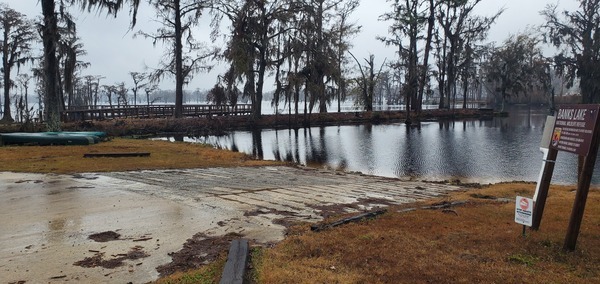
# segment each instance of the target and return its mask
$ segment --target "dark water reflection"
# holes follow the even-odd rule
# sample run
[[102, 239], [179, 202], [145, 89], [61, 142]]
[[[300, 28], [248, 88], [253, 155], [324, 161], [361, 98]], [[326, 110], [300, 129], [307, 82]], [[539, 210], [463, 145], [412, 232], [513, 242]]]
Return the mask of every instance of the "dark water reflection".
[[[219, 147], [247, 153], [261, 159], [289, 161], [311, 166], [322, 165], [332, 168], [361, 172], [380, 176], [434, 180], [441, 180], [458, 178], [466, 182], [495, 182], [519, 180], [535, 181], [539, 173], [542, 157], [539, 147], [547, 111], [543, 110], [516, 109], [512, 111], [509, 117], [482, 121], [478, 120], [449, 122], [427, 122], [411, 126], [401, 124], [317, 127], [295, 130], [265, 130], [252, 132], [238, 131], [225, 136], [211, 136], [184, 140], [211, 144]], [[552, 183], [576, 183], [576, 155], [560, 152]], [[594, 177], [594, 183], [599, 184], [600, 180], [597, 173]]]

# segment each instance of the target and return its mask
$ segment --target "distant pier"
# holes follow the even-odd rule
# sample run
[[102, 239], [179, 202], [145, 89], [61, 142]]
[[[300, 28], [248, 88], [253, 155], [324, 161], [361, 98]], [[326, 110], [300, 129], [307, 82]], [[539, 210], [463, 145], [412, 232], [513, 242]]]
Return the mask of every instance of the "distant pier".
[[[62, 121], [66, 122], [71, 121], [81, 121], [100, 120], [122, 118], [162, 118], [174, 116], [175, 110], [175, 105], [143, 105], [121, 106], [113, 106], [99, 105], [97, 106], [82, 106], [72, 107], [62, 112]], [[239, 104], [234, 106], [228, 105], [204, 105], [197, 104], [193, 105], [183, 105], [183, 117], [190, 117], [224, 116], [233, 115], [248, 115], [252, 113], [252, 108], [251, 104]]]

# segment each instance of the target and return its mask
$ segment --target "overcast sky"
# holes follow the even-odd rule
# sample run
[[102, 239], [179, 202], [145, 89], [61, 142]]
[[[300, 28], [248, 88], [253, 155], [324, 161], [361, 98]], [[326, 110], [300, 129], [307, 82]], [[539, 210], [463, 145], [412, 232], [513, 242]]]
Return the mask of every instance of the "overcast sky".
[[[130, 18], [126, 9], [115, 19], [101, 14], [73, 11], [77, 16], [78, 35], [81, 39], [88, 54], [80, 60], [90, 62], [91, 66], [83, 71], [82, 75], [101, 75], [106, 77], [100, 84], [112, 84], [122, 82], [131, 87], [132, 83], [129, 71], [144, 72], [148, 68], [156, 67], [162, 54], [162, 46], [153, 47], [151, 40], [140, 37], [133, 38], [133, 34], [140, 30], [151, 32], [155, 30], [158, 24], [153, 20], [154, 10], [143, 1], [138, 18], [138, 23], [133, 31], [129, 30]], [[483, 0], [476, 9], [476, 13], [482, 15], [492, 15], [500, 9], [505, 8], [504, 12], [490, 31], [489, 40], [500, 43], [512, 34], [516, 34], [543, 22], [539, 13], [548, 3], [557, 3], [557, 1], [541, 0]], [[386, 58], [393, 59], [395, 48], [386, 47], [374, 38], [379, 35], [386, 36], [388, 24], [377, 20], [382, 13], [390, 10], [390, 4], [384, 0], [363, 0], [353, 16], [356, 23], [362, 27], [362, 32], [355, 37], [352, 52], [359, 58], [366, 58], [371, 52], [379, 64]], [[41, 17], [41, 7], [37, 0], [3, 0], [10, 7], [32, 18]], [[184, 89], [209, 89], [215, 84], [217, 75], [223, 72], [223, 67], [218, 67], [209, 73], [197, 74], [191, 83]], [[195, 34], [196, 38], [205, 38], [208, 42], [209, 26], [205, 18]], [[561, 0], [558, 7], [572, 10], [577, 8], [576, 0]], [[164, 89], [174, 89], [174, 80], [168, 78], [159, 86]], [[265, 90], [272, 90], [273, 86], [265, 86]]]

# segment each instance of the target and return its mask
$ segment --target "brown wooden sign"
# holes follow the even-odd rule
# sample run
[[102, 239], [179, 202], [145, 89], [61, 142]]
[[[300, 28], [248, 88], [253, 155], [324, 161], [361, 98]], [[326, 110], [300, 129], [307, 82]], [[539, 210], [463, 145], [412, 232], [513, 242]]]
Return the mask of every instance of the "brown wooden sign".
[[558, 150], [574, 153], [584, 157], [582, 167], [578, 177], [578, 185], [565, 240], [563, 248], [570, 251], [575, 249], [578, 236], [583, 218], [584, 211], [600, 143], [600, 124], [599, 120], [600, 104], [593, 105], [569, 105], [561, 106], [557, 114], [547, 157], [545, 163], [551, 166], [545, 166], [542, 176], [535, 204], [533, 216], [532, 229], [537, 230], [540, 224]]
[[595, 125], [597, 120], [600, 109], [600, 105], [569, 105], [567, 106], [561, 106], [558, 111], [550, 145], [552, 149], [573, 153], [582, 156], [586, 156], [589, 152]]

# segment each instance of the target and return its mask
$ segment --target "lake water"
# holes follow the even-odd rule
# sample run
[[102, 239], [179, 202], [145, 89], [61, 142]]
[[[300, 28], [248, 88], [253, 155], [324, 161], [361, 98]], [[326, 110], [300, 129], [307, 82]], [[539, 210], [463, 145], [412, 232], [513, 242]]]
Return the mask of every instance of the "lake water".
[[[542, 153], [538, 150], [547, 113], [546, 109], [517, 108], [510, 111], [509, 117], [486, 120], [474, 120], [447, 122], [424, 122], [417, 125], [408, 126], [402, 123], [378, 125], [316, 127], [294, 130], [235, 131], [223, 136], [213, 136], [183, 139], [187, 141], [212, 144], [216, 147], [247, 153], [260, 159], [289, 161], [306, 165], [356, 171], [373, 175], [424, 180], [440, 180], [459, 179], [464, 182], [493, 183], [507, 181], [536, 181], [542, 162]], [[576, 184], [577, 157], [572, 154], [560, 152], [558, 156], [552, 183]], [[597, 169], [593, 182], [600, 184], [599, 173]]]

